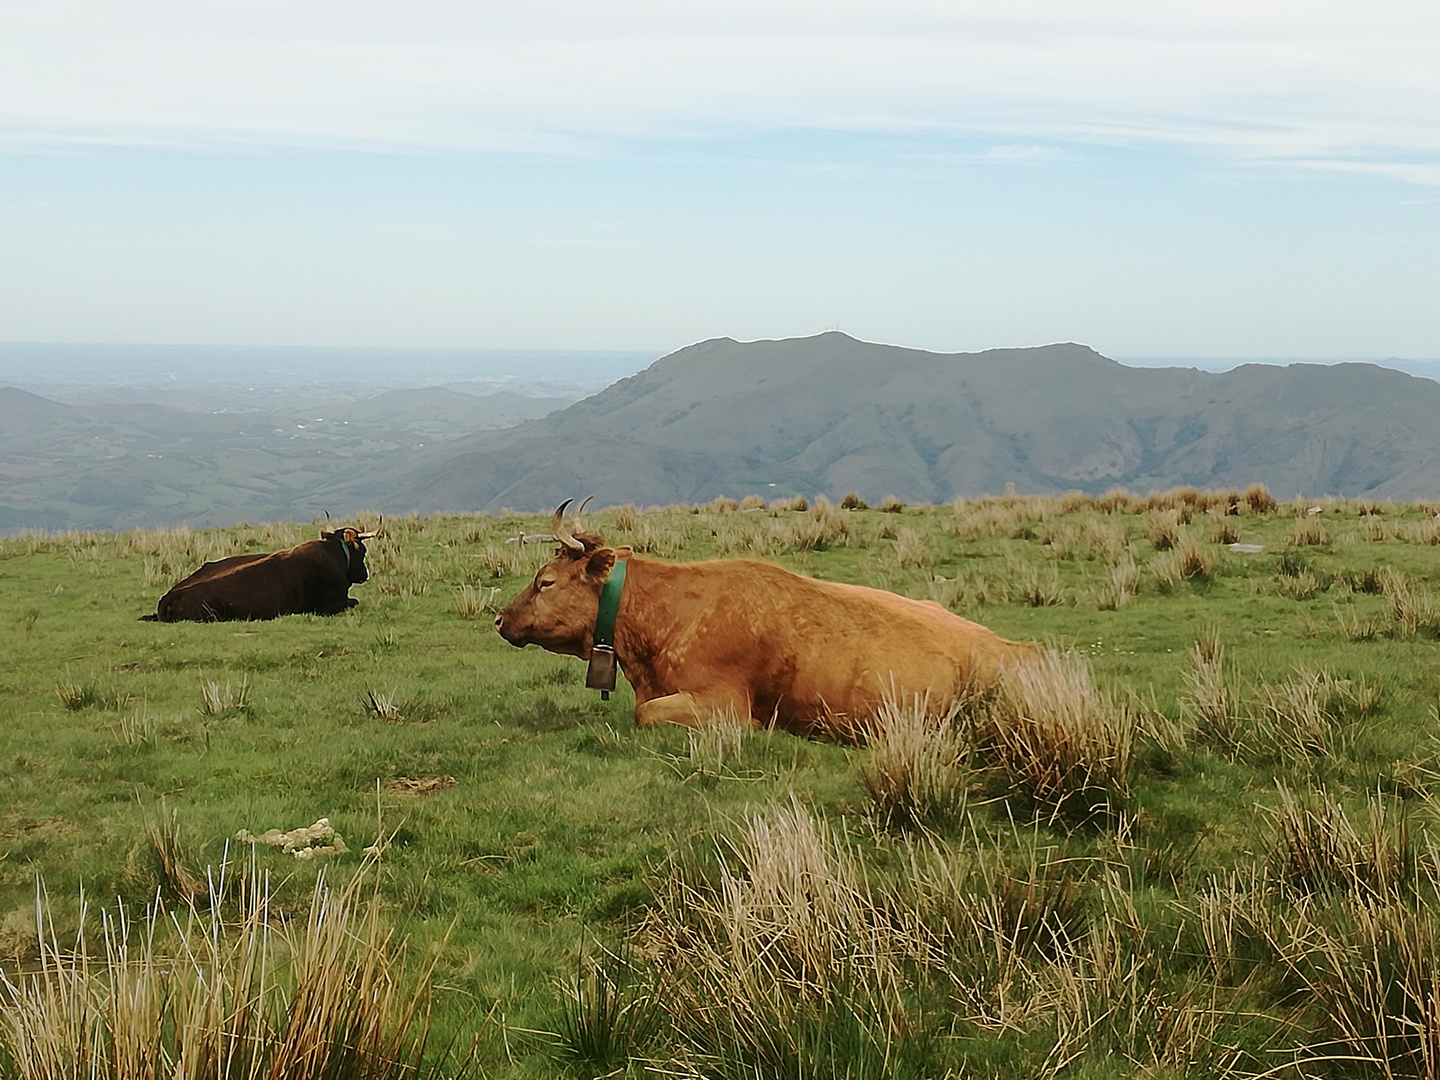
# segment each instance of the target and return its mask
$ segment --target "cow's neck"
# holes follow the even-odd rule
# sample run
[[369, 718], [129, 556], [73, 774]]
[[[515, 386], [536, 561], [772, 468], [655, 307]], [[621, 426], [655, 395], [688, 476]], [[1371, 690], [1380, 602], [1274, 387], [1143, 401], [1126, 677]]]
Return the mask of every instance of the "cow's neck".
[[344, 572], [348, 580], [352, 556], [348, 544], [344, 541], [343, 534], [339, 540], [339, 546], [341, 550], [344, 563]]
[[648, 696], [658, 665], [663, 665], [666, 645], [674, 640], [679, 626], [669, 587], [670, 565], [626, 555], [627, 573], [614, 633], [614, 647], [621, 669], [638, 693]]

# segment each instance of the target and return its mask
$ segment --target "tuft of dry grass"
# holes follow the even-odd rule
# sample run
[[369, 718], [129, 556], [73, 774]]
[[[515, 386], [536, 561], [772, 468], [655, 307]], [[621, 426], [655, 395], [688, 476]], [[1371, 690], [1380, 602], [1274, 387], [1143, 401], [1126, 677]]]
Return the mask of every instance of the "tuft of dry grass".
[[842, 510], [865, 510], [869, 509], [869, 504], [857, 491], [852, 491], [847, 493], [843, 496], [839, 505]]
[[1404, 635], [1411, 636], [1423, 633], [1433, 636], [1440, 636], [1440, 604], [1432, 593], [1418, 588], [1403, 574], [1385, 567], [1379, 572], [1383, 590], [1391, 602], [1391, 617]]
[[421, 1075], [429, 1019], [434, 951], [413, 980], [403, 977], [404, 948], [383, 921], [379, 894], [365, 899], [363, 871], [343, 888], [333, 889], [321, 878], [315, 886], [308, 917], [292, 921], [273, 918], [268, 884], [252, 864], [241, 910], [228, 918], [219, 914], [228, 866], [217, 871], [208, 908], [153, 906], [136, 921], [124, 907], [100, 913], [98, 934], [87, 930], [96, 917], [83, 899], [75, 947], [62, 946], [46, 914], [43, 892], [37, 902], [39, 964], [21, 975], [0, 974], [0, 1045], [19, 1076], [34, 1080], [110, 1077], [137, 1080], [183, 1077], [388, 1080]]
[[1146, 523], [1145, 534], [1153, 549], [1158, 552], [1170, 551], [1179, 543], [1180, 537], [1178, 512], [1172, 510], [1152, 515]]
[[1208, 538], [1211, 543], [1228, 545], [1239, 542], [1240, 536], [1239, 528], [1233, 517], [1222, 511], [1213, 509], [1206, 514], [1210, 521], [1210, 527]]
[[837, 1032], [863, 1047], [880, 1047], [883, 1056], [912, 1028], [902, 997], [903, 959], [916, 946], [906, 927], [898, 927], [867, 879], [858, 855], [827, 825], [793, 798], [786, 806], [747, 815], [736, 837], [722, 842], [711, 869], [681, 865], [657, 886], [657, 901], [639, 933], [640, 948], [653, 968], [668, 974], [661, 1001], [671, 1030], [688, 1054], [711, 1063], [710, 1075], [789, 1076], [843, 1074], [852, 1047], [835, 1043]]
[[1349, 745], [1354, 733], [1347, 718], [1373, 709], [1375, 702], [1368, 688], [1358, 688], [1324, 670], [1298, 667], [1293, 677], [1280, 683], [1258, 682], [1249, 710], [1249, 723], [1235, 736], [1233, 753], [1237, 756], [1254, 760], [1276, 760], [1303, 765], [1316, 758], [1330, 757]]
[[1216, 627], [1206, 627], [1190, 651], [1191, 669], [1182, 675], [1187, 688], [1178, 701], [1182, 716], [1201, 738], [1233, 751], [1240, 737], [1236, 697], [1227, 678], [1224, 661], [1224, 647]]
[[462, 619], [473, 620], [497, 612], [496, 599], [499, 593], [499, 587], [481, 588], [462, 583], [457, 591], [454, 602], [455, 613]]
[[250, 708], [250, 688], [247, 675], [237, 686], [227, 680], [223, 685], [216, 680], [201, 680], [200, 686], [201, 696], [201, 711], [203, 715], [214, 717], [243, 712]]
[[1065, 603], [1065, 592], [1055, 568], [1050, 567], [1043, 571], [1032, 563], [1017, 563], [1010, 566], [1011, 576], [1004, 587], [1008, 600], [1032, 607], [1056, 606]]
[[1269, 856], [1277, 880], [1296, 893], [1340, 893], [1360, 898], [1382, 899], [1412, 890], [1419, 865], [1416, 848], [1412, 840], [1409, 817], [1401, 805], [1374, 795], [1369, 798], [1363, 822], [1355, 824], [1340, 802], [1321, 790], [1303, 799], [1282, 783], [1277, 785], [1279, 802], [1275, 815], [1277, 838]]
[[997, 694], [985, 704], [978, 722], [980, 750], [1005, 774], [1010, 791], [1030, 803], [1040, 817], [1077, 822], [1104, 820], [1118, 814], [1128, 802], [1139, 727], [1135, 711], [1094, 686], [1084, 660], [1076, 654], [1047, 651], [1041, 658], [1003, 673]]
[[923, 570], [931, 568], [935, 561], [933, 549], [926, 536], [918, 530], [907, 527], [902, 527], [897, 530], [892, 549], [893, 558], [901, 568]]
[[734, 767], [743, 759], [747, 745], [756, 732], [748, 717], [740, 717], [733, 710], [713, 715], [706, 722], [688, 730], [688, 761], [696, 775], [704, 777], [734, 776]]
[[367, 714], [388, 723], [404, 723], [406, 719], [394, 691], [383, 692], [374, 690], [366, 690], [362, 698]]
[[1098, 594], [1097, 605], [1101, 610], [1116, 610], [1125, 606], [1138, 590], [1138, 570], [1133, 560], [1126, 556], [1115, 561], [1109, 567], [1106, 580], [1102, 585]]
[[1279, 509], [1280, 504], [1270, 493], [1264, 484], [1256, 483], [1247, 488], [1242, 498], [1245, 509], [1251, 514], [1273, 514]]
[[935, 824], [953, 818], [963, 811], [970, 773], [966, 766], [971, 747], [967, 732], [958, 721], [963, 703], [955, 702], [947, 708], [937, 708], [927, 693], [902, 702], [890, 693], [864, 731], [869, 758], [861, 769], [861, 780], [882, 821], [903, 826]]

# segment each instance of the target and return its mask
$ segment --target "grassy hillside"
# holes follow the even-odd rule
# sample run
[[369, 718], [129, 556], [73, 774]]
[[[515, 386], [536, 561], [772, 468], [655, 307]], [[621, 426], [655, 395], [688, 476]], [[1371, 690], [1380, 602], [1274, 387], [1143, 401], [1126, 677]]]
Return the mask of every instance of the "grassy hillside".
[[[356, 874], [376, 836], [389, 838], [372, 873], [380, 920], [409, 944], [390, 953], [400, 983], [434, 965], [431, 1062], [459, 1032], [442, 1076], [470, 1051], [481, 1076], [1427, 1076], [1440, 1042], [1436, 701], [1440, 592], [1436, 507], [1334, 499], [1272, 506], [1264, 496], [1207, 498], [1190, 491], [1145, 498], [1016, 498], [850, 510], [755, 499], [645, 512], [622, 506], [592, 516], [606, 538], [673, 560], [751, 553], [821, 578], [866, 583], [937, 601], [1010, 637], [1043, 641], [1062, 656], [1043, 683], [972, 701], [956, 716], [923, 716], [898, 703], [884, 735], [861, 747], [733, 728], [636, 730], [624, 688], [608, 703], [582, 688], [583, 664], [500, 641], [489, 622], [550, 551], [502, 541], [547, 526], [541, 517], [458, 516], [388, 520], [351, 613], [249, 624], [138, 623], [168, 585], [208, 558], [293, 544], [314, 532], [296, 525], [22, 536], [0, 541], [0, 614], [8, 657], [0, 677], [0, 759], [10, 783], [0, 814], [0, 971], [36, 973], [36, 881], [61, 952], [71, 944], [84, 901], [94, 949], [100, 912], [128, 911], [138, 949], [145, 906], [159, 896], [176, 911], [216, 890], [225, 935], [241, 933], [261, 879], [240, 873], [253, 859], [270, 883], [269, 926], [303, 928], [320, 868], [337, 884]], [[304, 859], [235, 839], [324, 819], [343, 837], [346, 853]], [[15, 1027], [0, 1024], [0, 1077], [17, 1076]], [[230, 887], [206, 889], [206, 869], [230, 859]], [[163, 958], [179, 948], [162, 923], [148, 948]], [[164, 962], [151, 976], [181, 979], [187, 965]], [[19, 1005], [0, 985], [0, 1014], [12, 1020]]]
[[774, 494], [858, 491], [874, 502], [888, 493], [905, 500], [935, 502], [1006, 488], [1059, 494], [1073, 489], [1099, 494], [1116, 485], [1143, 491], [1186, 484], [1219, 489], [1260, 481], [1287, 497], [1303, 493], [1411, 499], [1439, 495], [1431, 465], [1440, 451], [1440, 384], [1370, 364], [1246, 366], [1221, 374], [1181, 368], [1130, 369], [1075, 343], [950, 355], [862, 342], [832, 331], [809, 338], [750, 342], [716, 339], [681, 349], [636, 375], [541, 421], [428, 449], [391, 470], [341, 481], [334, 497], [397, 509], [499, 508], [555, 504], [575, 491], [595, 492], [600, 501], [664, 504], [760, 490]]

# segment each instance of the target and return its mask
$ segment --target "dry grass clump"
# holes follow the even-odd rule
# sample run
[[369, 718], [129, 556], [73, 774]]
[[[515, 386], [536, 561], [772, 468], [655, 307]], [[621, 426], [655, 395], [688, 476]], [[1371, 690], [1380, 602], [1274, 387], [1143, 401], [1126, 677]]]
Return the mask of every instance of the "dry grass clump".
[[1346, 609], [1336, 605], [1334, 609], [1337, 624], [1342, 636], [1348, 641], [1373, 641], [1383, 637], [1390, 631], [1391, 623], [1389, 619], [1378, 614]]
[[489, 543], [475, 557], [479, 560], [479, 564], [489, 578], [501, 578], [523, 574], [526, 561], [525, 554], [522, 550], [523, 544], [508, 545]]
[[1360, 898], [1382, 898], [1412, 889], [1419, 862], [1411, 834], [1410, 820], [1402, 805], [1373, 795], [1368, 799], [1364, 821], [1356, 825], [1341, 804], [1322, 790], [1304, 799], [1281, 783], [1278, 787], [1279, 805], [1275, 813], [1277, 837], [1269, 857], [1278, 881], [1298, 893], [1338, 892]]
[[718, 713], [688, 732], [689, 753], [688, 760], [695, 774], [704, 777], [720, 777], [734, 774], [734, 768], [743, 758], [747, 747], [756, 733], [749, 717], [741, 717], [733, 711]]
[[925, 535], [918, 530], [907, 527], [902, 527], [897, 530], [892, 549], [892, 554], [897, 564], [902, 568], [921, 570], [928, 569], [934, 565], [935, 558], [932, 547]]
[[1212, 508], [1206, 515], [1210, 523], [1208, 539], [1211, 543], [1228, 545], [1239, 542], [1240, 536], [1239, 528], [1232, 515], [1224, 513]]
[[778, 497], [770, 501], [768, 505], [769, 510], [776, 513], [809, 511], [810, 507], [809, 501], [803, 494], [785, 497]]
[[901, 991], [904, 951], [915, 947], [903, 929], [897, 928], [868, 882], [858, 857], [826, 824], [793, 799], [787, 806], [747, 816], [737, 837], [722, 844], [712, 871], [680, 868], [659, 885], [657, 903], [640, 931], [641, 948], [655, 969], [669, 973], [661, 1002], [682, 1054], [710, 1062], [714, 1074], [768, 1076], [839, 1075], [847, 1067], [867, 1076], [873, 1071], [853, 1059], [877, 1048], [882, 1056], [910, 1031]]
[[960, 614], [986, 606], [991, 600], [992, 587], [983, 575], [976, 573], [959, 574], [955, 579], [938, 578], [929, 584], [930, 598], [950, 610]]
[[223, 685], [216, 680], [200, 680], [201, 702], [200, 709], [203, 715], [215, 717], [244, 712], [250, 708], [250, 687], [248, 681], [248, 676], [244, 676], [238, 686], [226, 681]]
[[1266, 946], [1287, 985], [1299, 991], [1301, 1005], [1294, 1016], [1302, 1043], [1318, 1049], [1318, 1061], [1352, 1061], [1381, 1077], [1434, 1077], [1440, 1069], [1440, 924], [1437, 920], [1436, 871], [1433, 846], [1421, 851], [1404, 810], [1372, 796], [1362, 817], [1353, 816], [1323, 792], [1303, 799], [1282, 788], [1277, 820], [1279, 834], [1270, 859], [1274, 877], [1258, 880], [1240, 911], [1246, 930]]
[[632, 532], [636, 527], [640, 519], [640, 510], [632, 503], [615, 507], [612, 511], [612, 523], [615, 530], [627, 533]]
[[144, 880], [147, 893], [159, 896], [168, 902], [176, 902], [189, 906], [201, 899], [207, 892], [207, 879], [195, 845], [182, 828], [178, 810], [166, 807], [163, 801], [157, 810], [142, 814], [142, 838], [130, 854], [125, 873], [128, 878]]
[[1330, 543], [1330, 537], [1319, 521], [1311, 516], [1295, 519], [1290, 539], [1290, 543], [1294, 546], [1318, 546]]
[[1216, 627], [1205, 627], [1190, 651], [1191, 668], [1182, 675], [1187, 689], [1177, 699], [1182, 717], [1200, 737], [1210, 742], [1233, 748], [1239, 736], [1237, 729], [1238, 717], [1237, 696], [1230, 684], [1225, 667], [1224, 647]]
[[869, 504], [857, 491], [852, 491], [847, 493], [843, 496], [839, 505], [842, 510], [865, 510], [869, 509]]
[[1112, 565], [1128, 555], [1128, 540], [1125, 532], [1119, 525], [1093, 520], [1086, 520], [1081, 522], [1075, 533], [1075, 543], [1091, 557]]
[[769, 556], [807, 552], [849, 541], [851, 529], [848, 516], [822, 497], [817, 499], [807, 514], [787, 514], [783, 518], [754, 515], [735, 516], [729, 519], [710, 522], [717, 553], [722, 556]]
[[1440, 516], [1435, 516], [1421, 522], [1411, 524], [1404, 528], [1396, 531], [1397, 537], [1404, 539], [1411, 543], [1430, 545], [1440, 545]]
[[[728, 513], [740, 510], [740, 504], [733, 498], [726, 496], [717, 496], [704, 508], [711, 513]], [[763, 507], [763, 498], [760, 503]]]
[[1189, 484], [1161, 492], [1155, 491], [1150, 492], [1141, 503], [1142, 510], [1147, 512], [1160, 511], [1171, 511], [1178, 514], [1182, 523], [1187, 522], [1192, 513], [1203, 512], [1211, 506], [1228, 501], [1227, 495], [1210, 492], [1203, 493]]
[[1043, 569], [1031, 563], [1021, 562], [1010, 564], [1008, 579], [1004, 587], [1007, 600], [1033, 607], [1057, 606], [1065, 602], [1065, 592], [1056, 569], [1052, 566]]
[[0, 1044], [16, 1075], [36, 1080], [106, 1077], [128, 1080], [194, 1077], [381, 1080], [419, 1075], [426, 1042], [435, 951], [413, 981], [402, 976], [404, 949], [382, 921], [380, 897], [363, 898], [364, 873], [340, 890], [318, 881], [307, 918], [288, 921], [274, 918], [267, 882], [252, 868], [241, 911], [226, 918], [218, 914], [227, 867], [217, 873], [209, 907], [169, 909], [158, 903], [137, 920], [124, 908], [100, 913], [98, 934], [92, 909], [83, 902], [74, 947], [62, 946], [41, 899], [37, 904], [39, 964], [22, 974], [0, 973]]
[[740, 500], [738, 507], [739, 511], [752, 511], [764, 509], [766, 505], [766, 501], [762, 496], [753, 493]]
[[459, 618], [466, 620], [472, 620], [495, 614], [498, 610], [496, 603], [499, 592], [499, 587], [473, 587], [467, 584], [462, 584], [457, 591], [454, 602], [455, 611]]
[[1260, 483], [1255, 483], [1246, 489], [1242, 497], [1244, 509], [1251, 514], [1272, 514], [1279, 510], [1280, 504], [1271, 494], [1266, 486]]
[[1094, 506], [1099, 512], [1107, 514], [1130, 513], [1138, 513], [1139, 501], [1134, 494], [1123, 488], [1112, 488], [1094, 501]]
[[970, 751], [969, 738], [959, 719], [962, 702], [953, 703], [947, 708], [937, 708], [926, 693], [902, 702], [890, 694], [864, 731], [869, 760], [861, 768], [861, 780], [883, 822], [904, 826], [933, 824], [953, 818], [963, 810], [969, 773], [965, 766]]
[[628, 951], [613, 952], [601, 949], [598, 957], [581, 954], [574, 979], [565, 985], [557, 1032], [564, 1053], [584, 1075], [609, 1076], [620, 1075], [631, 1060], [647, 1055], [666, 1018], [659, 997], [660, 991], [651, 975], [635, 963]]
[[1039, 817], [1076, 822], [1110, 818], [1128, 803], [1139, 726], [1133, 709], [1094, 686], [1084, 660], [1075, 653], [1051, 653], [1002, 674], [998, 692], [986, 703], [977, 720], [980, 751], [1005, 775], [1010, 792], [1030, 803]]
[[1147, 520], [1145, 534], [1155, 552], [1171, 551], [1180, 542], [1179, 517], [1177, 511], [1171, 510], [1156, 514], [1152, 514]]
[[1340, 679], [1322, 669], [1301, 668], [1289, 679], [1279, 683], [1258, 682], [1249, 709], [1249, 723], [1235, 733], [1232, 753], [1236, 758], [1303, 764], [1315, 758], [1330, 757], [1348, 747], [1354, 736], [1352, 720], [1370, 715], [1379, 704], [1379, 688]]
[[689, 545], [692, 534], [687, 524], [663, 523], [641, 520], [633, 530], [629, 545], [636, 553], [656, 555], [661, 558], [674, 559]]
[[1278, 574], [1274, 581], [1274, 591], [1276, 595], [1298, 601], [1302, 601], [1311, 599], [1326, 589], [1326, 584], [1310, 570], [1306, 569], [1294, 574]]
[[394, 690], [386, 692], [367, 689], [362, 696], [362, 702], [368, 715], [389, 723], [404, 723], [406, 718]]
[[1106, 577], [1097, 594], [1097, 605], [1100, 610], [1116, 610], [1125, 606], [1138, 591], [1138, 569], [1133, 560], [1127, 556], [1110, 563]]
[[1156, 581], [1157, 588], [1163, 593], [1173, 593], [1183, 582], [1204, 583], [1211, 581], [1217, 573], [1218, 565], [1216, 558], [1206, 548], [1189, 536], [1180, 536], [1173, 549], [1161, 552], [1150, 562], [1150, 569]]
[[1432, 636], [1440, 636], [1440, 603], [1431, 592], [1416, 587], [1406, 575], [1385, 566], [1378, 572], [1377, 577], [1383, 592], [1390, 601], [1392, 619], [1403, 635], [1410, 636], [1423, 633]]

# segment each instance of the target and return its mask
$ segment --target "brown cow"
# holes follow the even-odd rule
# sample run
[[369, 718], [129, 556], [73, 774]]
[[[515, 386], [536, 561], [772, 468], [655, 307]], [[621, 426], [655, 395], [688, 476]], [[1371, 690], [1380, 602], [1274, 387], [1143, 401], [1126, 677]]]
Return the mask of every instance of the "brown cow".
[[344, 528], [320, 533], [320, 538], [277, 553], [242, 555], [209, 562], [170, 589], [158, 602], [156, 613], [141, 618], [161, 622], [194, 621], [263, 620], [294, 613], [335, 614], [357, 605], [357, 601], [347, 595], [350, 585], [368, 581], [365, 542], [378, 534]]
[[608, 548], [598, 536], [567, 532], [562, 521], [567, 502], [556, 511], [552, 531], [563, 546], [495, 620], [496, 630], [514, 646], [537, 644], [552, 652], [589, 658], [602, 587], [618, 559], [627, 565], [614, 632], [614, 653], [635, 694], [637, 724], [701, 724], [716, 713], [732, 713], [759, 725], [775, 724], [801, 733], [851, 731], [868, 721], [889, 695], [903, 701], [928, 691], [932, 701], [948, 701], [993, 681], [1001, 669], [1038, 655], [1035, 646], [1003, 639], [983, 626], [955, 616], [940, 605], [861, 586], [817, 581], [762, 561], [728, 559], [676, 565], [635, 555], [628, 547]]

